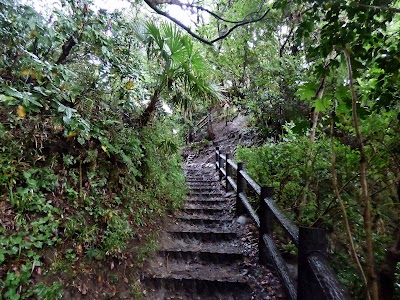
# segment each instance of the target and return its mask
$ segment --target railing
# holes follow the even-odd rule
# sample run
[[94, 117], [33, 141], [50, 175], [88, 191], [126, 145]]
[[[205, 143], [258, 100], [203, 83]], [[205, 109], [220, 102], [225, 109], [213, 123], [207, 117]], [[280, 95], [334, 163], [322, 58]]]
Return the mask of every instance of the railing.
[[[297, 227], [292, 221], [287, 218], [275, 204], [273, 198], [273, 188], [258, 185], [246, 172], [243, 163], [235, 163], [231, 158], [229, 153], [223, 155], [217, 146], [215, 154], [216, 166], [221, 181], [225, 177], [227, 192], [236, 191], [236, 212], [237, 216], [247, 213], [257, 225], [259, 232], [259, 261], [265, 265], [272, 265], [281, 279], [286, 295], [288, 299], [314, 300], [329, 299], [335, 300], [344, 299], [349, 299], [347, 292], [339, 282], [327, 259], [328, 253], [328, 242], [325, 230], [316, 228]], [[297, 248], [298, 273], [297, 288], [295, 280], [291, 277], [287, 266], [273, 239], [275, 222], [279, 225]], [[252, 207], [246, 195], [246, 186], [250, 187], [259, 197], [259, 207], [257, 213]]]
[[212, 118], [211, 114], [209, 112], [205, 117], [200, 120], [195, 126], [189, 128], [189, 132], [186, 136], [186, 144], [187, 144], [193, 141], [197, 133], [206, 126], [211, 126]]

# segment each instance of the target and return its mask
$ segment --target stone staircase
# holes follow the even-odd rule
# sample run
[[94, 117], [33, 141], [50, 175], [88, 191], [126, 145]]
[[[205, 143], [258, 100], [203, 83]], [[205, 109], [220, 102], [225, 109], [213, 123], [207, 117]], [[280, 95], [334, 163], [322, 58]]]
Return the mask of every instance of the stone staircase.
[[185, 206], [167, 225], [160, 239], [160, 250], [146, 264], [143, 272], [142, 283], [145, 288], [144, 293], [146, 299], [236, 299], [244, 300], [249, 299], [271, 299], [266, 297], [256, 295], [249, 282], [248, 270], [243, 262], [245, 258], [242, 239], [240, 237], [240, 226], [236, 223], [233, 209], [234, 197], [226, 197], [218, 180], [217, 175], [213, 166], [196, 166], [192, 164], [185, 170], [187, 182], [190, 189]]

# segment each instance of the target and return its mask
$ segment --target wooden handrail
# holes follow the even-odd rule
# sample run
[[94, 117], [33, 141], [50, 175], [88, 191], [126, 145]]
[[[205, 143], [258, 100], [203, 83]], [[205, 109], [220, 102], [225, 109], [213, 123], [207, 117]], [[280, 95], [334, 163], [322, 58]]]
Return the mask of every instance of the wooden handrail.
[[297, 226], [289, 219], [287, 219], [274, 202], [269, 199], [264, 199], [264, 200], [266, 204], [276, 219], [278, 224], [282, 227], [292, 241], [295, 245], [297, 247], [299, 243], [298, 238], [299, 240], [299, 230]]
[[204, 117], [197, 123], [192, 127], [189, 128], [189, 132], [187, 133], [185, 138], [186, 140], [186, 144], [192, 142], [193, 136], [194, 136], [202, 129], [206, 126], [211, 126], [212, 118], [212, 114], [209, 113]]
[[243, 170], [239, 172], [241, 173], [241, 174], [246, 181], [252, 188], [256, 193], [258, 195], [262, 194], [261, 193], [261, 188], [247, 173]]
[[[223, 155], [217, 146], [215, 153], [215, 164], [220, 180], [225, 179], [227, 192], [233, 189], [236, 193], [236, 215], [247, 213], [259, 229], [259, 261], [264, 264], [272, 264], [280, 276], [287, 298], [293, 300], [323, 299], [336, 300], [349, 299], [348, 293], [339, 282], [327, 259], [327, 242], [326, 231], [318, 228], [297, 227], [292, 220], [288, 219], [273, 201], [273, 188], [259, 186], [246, 172], [243, 163], [236, 164], [230, 157], [229, 153]], [[278, 224], [298, 249], [298, 282], [296, 291], [294, 280], [289, 276], [289, 272], [286, 264], [274, 242], [273, 235], [274, 223]], [[250, 186], [259, 197], [259, 208], [257, 214], [246, 196], [245, 185]], [[236, 171], [236, 182], [232, 175], [232, 169]]]

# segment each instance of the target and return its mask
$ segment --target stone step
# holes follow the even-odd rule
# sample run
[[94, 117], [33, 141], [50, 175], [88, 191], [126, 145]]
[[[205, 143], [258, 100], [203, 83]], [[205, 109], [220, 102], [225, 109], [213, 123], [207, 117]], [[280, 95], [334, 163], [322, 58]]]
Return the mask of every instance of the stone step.
[[204, 174], [200, 175], [185, 175], [186, 179], [186, 181], [199, 181], [206, 182], [204, 181], [211, 182], [215, 182], [219, 179], [218, 178], [216, 174]]
[[228, 202], [218, 201], [208, 202], [200, 200], [195, 200], [197, 201], [186, 202], [185, 206], [184, 204], [184, 209], [203, 209], [201, 210], [208, 209], [214, 209], [225, 210], [229, 211], [231, 208], [230, 203]]
[[240, 261], [243, 257], [243, 253], [240, 251], [225, 251], [220, 252], [206, 251], [190, 251], [188, 248], [183, 250], [163, 250], [158, 252], [157, 254], [162, 257], [170, 261], [182, 261], [189, 264], [201, 263], [222, 264], [231, 264]]
[[237, 264], [222, 265], [197, 263], [190, 264], [179, 261], [169, 260], [165, 257], [157, 256], [152, 261], [146, 268], [144, 275], [145, 277], [154, 278], [164, 278], [187, 279], [233, 282], [245, 282], [247, 271], [243, 271]]
[[233, 219], [229, 218], [215, 218], [207, 216], [198, 216], [200, 217], [192, 216], [183, 216], [177, 218], [177, 222], [182, 223], [197, 225], [209, 226], [211, 227], [226, 226], [231, 224]]
[[206, 198], [215, 197], [223, 197], [223, 194], [219, 191], [204, 192], [196, 191], [190, 191], [189, 194], [192, 197]]
[[225, 281], [204, 279], [165, 277], [154, 277], [152, 278], [143, 278], [142, 281], [148, 287], [146, 291], [146, 299], [153, 300], [173, 299], [188, 300], [248, 300], [252, 299], [251, 289], [247, 283], [242, 281]]
[[230, 213], [230, 212], [225, 209], [205, 208], [200, 209], [192, 208], [185, 208], [181, 211], [187, 215], [192, 215], [196, 216], [201, 215], [206, 215], [222, 217], [228, 217], [233, 214]]
[[194, 186], [190, 187], [190, 191], [193, 192], [209, 192], [207, 193], [218, 191], [220, 190], [219, 186], [210, 185], [208, 186]]
[[227, 205], [231, 203], [232, 202], [228, 199], [224, 198], [193, 198], [191, 197], [186, 200], [186, 204], [193, 204], [212, 205]]
[[216, 241], [204, 241], [193, 239], [179, 239], [169, 234], [165, 234], [159, 242], [159, 247], [160, 251], [166, 250], [170, 251], [175, 250], [181, 251], [182, 250], [192, 251], [209, 252], [220, 252], [222, 248], [224, 251], [228, 252], [243, 251], [242, 246], [240, 240], [236, 239]]
[[192, 230], [174, 230], [174, 228], [170, 228], [173, 229], [167, 232], [174, 238], [179, 239], [189, 240], [194, 239], [203, 242], [209, 242], [228, 241], [233, 240], [237, 238], [237, 233], [233, 231], [216, 229]]
[[210, 185], [214, 184], [218, 184], [220, 181], [215, 178], [214, 180], [210, 180], [196, 179], [191, 179], [186, 177], [186, 182], [190, 183], [191, 184], [199, 184], [199, 185], [203, 184]]
[[206, 232], [213, 231], [211, 232], [222, 231], [224, 232], [229, 231], [235, 231], [234, 223], [232, 222], [222, 222], [216, 223], [213, 227], [208, 224], [201, 225], [199, 224], [193, 224], [186, 222], [179, 222], [179, 220], [176, 220], [175, 224], [170, 225], [168, 230], [171, 232], [175, 232], [182, 231], [184, 232], [189, 231], [202, 232]]

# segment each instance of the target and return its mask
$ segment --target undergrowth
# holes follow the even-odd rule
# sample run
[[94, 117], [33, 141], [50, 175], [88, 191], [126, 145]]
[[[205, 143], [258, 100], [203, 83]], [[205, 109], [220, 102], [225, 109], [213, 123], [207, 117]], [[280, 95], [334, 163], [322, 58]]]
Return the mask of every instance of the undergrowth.
[[[282, 135], [279, 143], [267, 142], [261, 146], [248, 148], [239, 146], [236, 155], [236, 160], [245, 162], [247, 170], [251, 177], [262, 185], [274, 187], [274, 197], [276, 202], [289, 218], [293, 219], [299, 226], [318, 227], [327, 229], [331, 243], [330, 249], [331, 255], [330, 259], [339, 277], [355, 298], [362, 298], [362, 286], [359, 275], [350, 256], [348, 239], [345, 233], [343, 214], [332, 186], [332, 179], [331, 142], [330, 137], [323, 134], [314, 142], [309, 140], [307, 136], [295, 134], [290, 123], [285, 128], [286, 134]], [[397, 133], [398, 121], [392, 118], [392, 125], [384, 136], [376, 134], [380, 131], [376, 126], [376, 121], [372, 117], [363, 122], [367, 143], [366, 148], [369, 158], [368, 177], [374, 216], [374, 229], [375, 257], [376, 265], [380, 266], [385, 256], [386, 249], [392, 245], [395, 239], [397, 221], [399, 216], [398, 210], [394, 209], [398, 203], [398, 194], [394, 184], [396, 176], [398, 161], [398, 157], [394, 154], [398, 148], [398, 144], [393, 138]], [[358, 253], [362, 260], [366, 257], [363, 248], [365, 240], [365, 233], [363, 223], [363, 206], [360, 200], [359, 165], [360, 158], [358, 149], [350, 144], [343, 138], [345, 129], [341, 128], [343, 134], [338, 133], [334, 140], [336, 156], [336, 170], [339, 183], [339, 189], [346, 208], [350, 224], [353, 229], [352, 234]], [[290, 250], [290, 245], [282, 245], [284, 251]]]
[[[94, 262], [103, 262], [128, 259], [133, 269], [138, 268], [148, 254], [157, 248], [152, 227], [168, 212], [181, 206], [186, 192], [179, 152], [180, 138], [172, 132], [171, 121], [167, 118], [156, 122], [139, 132], [120, 123], [117, 134], [113, 135], [102, 131], [100, 126], [87, 143], [81, 144], [73, 137], [63, 135], [55, 121], [38, 116], [20, 118], [5, 109], [1, 112], [3, 117], [10, 116], [1, 127], [3, 137], [0, 141], [0, 272], [1, 299], [26, 299], [32, 297], [40, 299], [59, 299], [65, 287], [74, 286], [72, 278], [79, 275]], [[102, 280], [103, 284], [114, 286], [124, 279], [114, 275]], [[37, 123], [46, 124], [40, 131], [31, 131]], [[85, 290], [81, 287], [80, 292], [84, 295]], [[137, 290], [132, 282], [133, 292]]]

